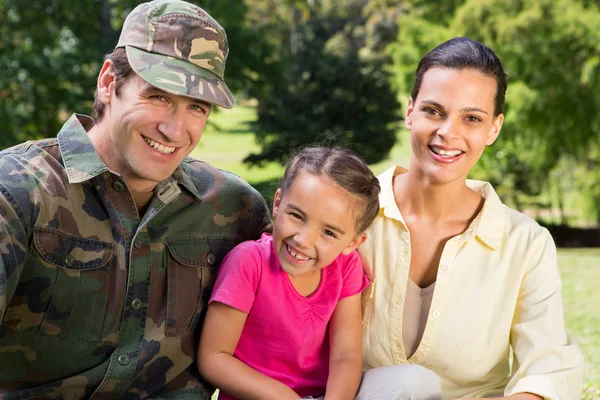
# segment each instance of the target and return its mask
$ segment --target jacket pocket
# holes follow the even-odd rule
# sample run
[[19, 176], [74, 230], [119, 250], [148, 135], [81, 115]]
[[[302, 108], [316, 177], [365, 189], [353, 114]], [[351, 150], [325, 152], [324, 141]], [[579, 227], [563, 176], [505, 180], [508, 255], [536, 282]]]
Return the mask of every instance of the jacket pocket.
[[167, 305], [165, 327], [165, 336], [178, 336], [190, 331], [198, 329], [201, 325], [205, 315], [208, 302], [215, 280], [217, 269], [225, 256], [238, 242], [233, 238], [223, 237], [182, 237], [178, 238], [166, 238], [167, 253]]
[[113, 254], [113, 244], [93, 239], [77, 237], [51, 228], [36, 228], [34, 232], [34, 244], [38, 254], [40, 267], [45, 270], [45, 276], [51, 279], [51, 293], [43, 320], [39, 328], [38, 335], [53, 336], [68, 340], [86, 342], [100, 342], [108, 293], [109, 262]]

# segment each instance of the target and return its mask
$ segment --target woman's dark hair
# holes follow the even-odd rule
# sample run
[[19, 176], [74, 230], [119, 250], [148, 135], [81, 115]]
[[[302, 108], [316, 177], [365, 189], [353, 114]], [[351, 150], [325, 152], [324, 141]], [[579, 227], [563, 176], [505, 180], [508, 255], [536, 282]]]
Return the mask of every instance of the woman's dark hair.
[[[106, 55], [104, 59], [105, 61], [109, 59], [112, 60], [114, 76], [116, 81], [115, 88], [115, 96], [119, 95], [122, 87], [133, 72], [132, 68], [128, 60], [125, 47], [115, 49], [112, 53]], [[103, 117], [105, 109], [105, 105], [98, 99], [97, 89], [94, 95], [94, 101], [92, 117], [95, 123], [98, 123]]]
[[298, 151], [287, 163], [282, 183], [282, 197], [292, 185], [295, 179], [301, 172], [305, 171], [316, 176], [324, 175], [328, 177], [341, 187], [359, 199], [364, 206], [364, 210], [357, 211], [357, 232], [364, 232], [375, 218], [379, 210], [379, 198], [380, 186], [378, 181], [363, 159], [350, 150], [343, 148], [331, 148], [320, 146], [309, 146]]
[[497, 88], [494, 103], [494, 114], [496, 116], [503, 112], [506, 88], [507, 88], [506, 77], [501, 62], [494, 52], [488, 47], [476, 41], [466, 37], [458, 37], [449, 40], [437, 46], [423, 57], [419, 63], [416, 72], [415, 82], [411, 94], [411, 98], [415, 101], [419, 92], [424, 74], [431, 68], [440, 68], [461, 70], [466, 69], [471, 69], [476, 70], [487, 76], [494, 78], [497, 84]]

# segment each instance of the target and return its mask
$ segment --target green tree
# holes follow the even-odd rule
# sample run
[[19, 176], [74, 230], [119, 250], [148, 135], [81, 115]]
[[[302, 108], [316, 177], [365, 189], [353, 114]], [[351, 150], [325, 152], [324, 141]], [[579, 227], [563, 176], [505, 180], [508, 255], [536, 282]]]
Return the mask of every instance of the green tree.
[[389, 84], [389, 75], [382, 60], [361, 58], [360, 51], [366, 43], [364, 25], [366, 19], [362, 12], [367, 2], [359, 0], [344, 3], [324, 1], [316, 3], [302, 19], [294, 18], [292, 24], [289, 57], [280, 75], [281, 79], [273, 81], [272, 90], [259, 99], [259, 116], [256, 126], [257, 138], [262, 150], [257, 154], [251, 154], [244, 160], [251, 164], [259, 164], [265, 161], [284, 161], [291, 149], [315, 142], [324, 142], [349, 146], [371, 163], [385, 159], [395, 142], [400, 107], [395, 94]]

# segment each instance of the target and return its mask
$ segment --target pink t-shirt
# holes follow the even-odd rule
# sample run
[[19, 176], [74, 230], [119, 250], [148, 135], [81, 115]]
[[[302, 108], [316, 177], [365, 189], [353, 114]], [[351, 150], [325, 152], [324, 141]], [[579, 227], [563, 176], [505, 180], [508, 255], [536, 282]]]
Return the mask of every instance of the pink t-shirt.
[[[224, 260], [220, 268], [210, 301], [217, 301], [243, 311], [248, 316], [235, 351], [234, 356], [256, 370], [287, 385], [302, 397], [324, 395], [328, 376], [329, 361], [328, 323], [339, 300], [360, 293], [368, 284], [359, 255], [355, 251], [348, 255], [340, 255], [328, 266], [322, 270], [321, 280], [316, 292], [305, 298], [295, 290], [288, 275], [281, 269], [270, 235], [264, 233], [260, 240], [243, 242], [232, 250]], [[230, 400], [234, 398], [221, 391], [219, 400]]]

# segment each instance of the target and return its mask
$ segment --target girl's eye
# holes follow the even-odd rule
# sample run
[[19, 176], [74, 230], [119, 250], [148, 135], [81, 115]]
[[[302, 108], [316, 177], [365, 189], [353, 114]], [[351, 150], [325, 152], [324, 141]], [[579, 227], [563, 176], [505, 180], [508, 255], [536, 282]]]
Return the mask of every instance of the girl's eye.
[[325, 230], [324, 233], [328, 236], [335, 238], [337, 238], [337, 236], [333, 231], [329, 230]]
[[481, 118], [475, 116], [471, 116], [467, 117], [467, 119], [469, 122], [480, 122], [482, 121]]
[[294, 212], [290, 212], [289, 215], [296, 219], [300, 220], [304, 219], [300, 215]]

